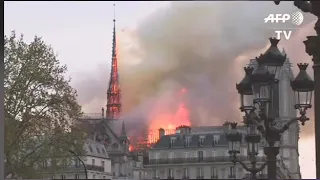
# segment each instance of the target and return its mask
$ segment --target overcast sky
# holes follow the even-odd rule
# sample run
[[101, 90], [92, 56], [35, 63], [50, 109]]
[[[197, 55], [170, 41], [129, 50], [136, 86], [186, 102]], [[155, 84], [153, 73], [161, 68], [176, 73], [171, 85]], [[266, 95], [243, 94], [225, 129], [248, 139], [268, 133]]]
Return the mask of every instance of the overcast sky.
[[[115, 2], [90, 2], [86, 1], [82, 2], [74, 2], [70, 1], [64, 2], [56, 2], [5, 2], [4, 15], [4, 32], [8, 35], [13, 29], [18, 33], [23, 33], [27, 41], [31, 40], [35, 35], [42, 36], [45, 41], [52, 46], [59, 56], [59, 58], [63, 64], [67, 64], [69, 70], [68, 75], [75, 79], [79, 78], [76, 74], [83, 73], [95, 73], [98, 66], [109, 64], [111, 52], [112, 33], [113, 5]], [[134, 29], [140, 21], [151, 14], [159, 8], [168, 5], [168, 2], [137, 2], [133, 1], [129, 2], [116, 2], [116, 8], [117, 29], [121, 31], [123, 29]], [[300, 142], [300, 152], [301, 170], [304, 178], [315, 178], [314, 153], [314, 144], [313, 137]], [[105, 77], [105, 83], [108, 84], [108, 77]]]

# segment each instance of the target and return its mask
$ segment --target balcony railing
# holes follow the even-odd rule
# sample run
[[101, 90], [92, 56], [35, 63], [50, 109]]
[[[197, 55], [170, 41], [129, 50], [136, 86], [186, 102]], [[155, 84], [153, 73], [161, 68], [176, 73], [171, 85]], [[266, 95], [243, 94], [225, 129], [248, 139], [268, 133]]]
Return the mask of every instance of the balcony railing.
[[[149, 164], [172, 164], [191, 163], [202, 163], [221, 162], [231, 162], [229, 156], [219, 156], [217, 157], [213, 157], [195, 158], [175, 158], [157, 159], [149, 159]], [[239, 155], [238, 160], [243, 161], [249, 160], [248, 156], [240, 156]], [[257, 157], [257, 162], [262, 162], [266, 161], [266, 157]]]
[[231, 179], [235, 179], [236, 178], [235, 174], [232, 174], [227, 176], [229, 177], [227, 178]]
[[217, 175], [213, 175], [212, 177], [211, 175], [211, 179], [218, 179], [218, 176]]
[[104, 167], [102, 166], [90, 165], [86, 165], [88, 171], [89, 170], [95, 171], [104, 172]]
[[[88, 170], [95, 171], [104, 172], [104, 167], [102, 166], [90, 165], [86, 165], [86, 169]], [[71, 165], [73, 166], [69, 166], [64, 170], [68, 171], [72, 171], [79, 170], [83, 171], [84, 169], [84, 167], [83, 166], [75, 165]]]

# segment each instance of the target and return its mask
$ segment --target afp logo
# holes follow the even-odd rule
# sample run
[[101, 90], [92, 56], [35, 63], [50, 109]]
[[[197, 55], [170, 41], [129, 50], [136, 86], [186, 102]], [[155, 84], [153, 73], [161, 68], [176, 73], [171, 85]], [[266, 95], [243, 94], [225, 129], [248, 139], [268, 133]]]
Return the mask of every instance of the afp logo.
[[298, 11], [291, 14], [269, 14], [268, 17], [264, 18], [264, 22], [267, 23], [286, 23], [286, 22], [291, 20], [291, 23], [297, 26], [301, 25], [303, 22], [304, 18], [303, 14], [299, 11]]

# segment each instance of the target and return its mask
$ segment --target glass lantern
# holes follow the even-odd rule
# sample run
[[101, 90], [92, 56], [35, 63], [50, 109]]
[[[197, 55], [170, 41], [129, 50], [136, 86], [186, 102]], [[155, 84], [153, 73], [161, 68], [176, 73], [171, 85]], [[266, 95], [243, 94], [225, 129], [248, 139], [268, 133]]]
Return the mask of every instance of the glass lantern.
[[291, 83], [292, 90], [294, 91], [295, 97], [295, 109], [299, 109], [301, 114], [304, 114], [307, 109], [310, 108], [311, 108], [312, 95], [314, 90], [314, 82], [307, 73], [306, 70], [308, 66], [308, 64], [306, 63], [299, 63], [298, 66], [300, 70], [297, 76], [296, 77]]
[[229, 152], [230, 156], [236, 155], [236, 154], [240, 153], [240, 149], [242, 137], [241, 133], [238, 132], [236, 128], [237, 123], [231, 123], [231, 127], [230, 131], [226, 136], [228, 143]]
[[259, 147], [261, 138], [259, 134], [247, 134], [245, 138], [248, 145], [248, 154], [251, 155], [257, 155], [259, 151]]
[[294, 92], [295, 108], [298, 109], [307, 108], [311, 108], [311, 105], [313, 90], [307, 89], [296, 89]]
[[240, 96], [240, 100], [241, 104], [240, 109], [243, 113], [244, 111], [246, 115], [248, 114], [255, 109], [252, 98], [253, 96], [251, 80], [251, 75], [254, 69], [253, 67], [246, 67], [244, 68], [246, 76], [245, 74], [245, 76], [239, 84], [236, 84], [236, 87]]

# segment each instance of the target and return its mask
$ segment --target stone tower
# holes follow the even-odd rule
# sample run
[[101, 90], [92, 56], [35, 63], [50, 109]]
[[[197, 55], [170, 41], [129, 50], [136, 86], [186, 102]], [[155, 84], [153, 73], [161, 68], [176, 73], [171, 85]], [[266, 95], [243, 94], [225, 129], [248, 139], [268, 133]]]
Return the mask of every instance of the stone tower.
[[[290, 81], [294, 79], [294, 76], [292, 71], [291, 64], [289, 58], [287, 58], [279, 74], [279, 118], [278, 120], [279, 124], [283, 124], [287, 122], [291, 119], [297, 117], [296, 109], [295, 111], [294, 107], [294, 94], [290, 85]], [[300, 179], [301, 177], [299, 162], [299, 153], [298, 149], [299, 133], [299, 126], [298, 122], [294, 122], [287, 131], [283, 133], [282, 137], [281, 144], [280, 156], [282, 157], [285, 164], [288, 168], [294, 179]], [[284, 48], [282, 52], [284, 56], [285, 54]]]

